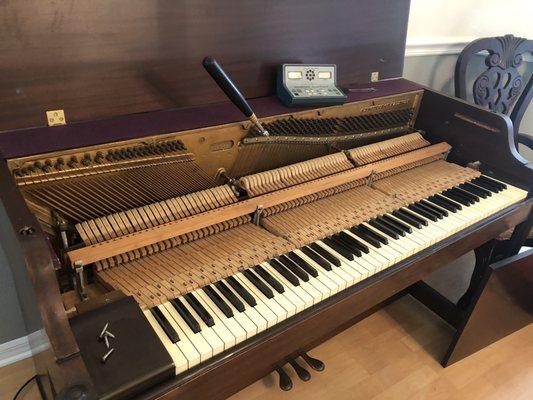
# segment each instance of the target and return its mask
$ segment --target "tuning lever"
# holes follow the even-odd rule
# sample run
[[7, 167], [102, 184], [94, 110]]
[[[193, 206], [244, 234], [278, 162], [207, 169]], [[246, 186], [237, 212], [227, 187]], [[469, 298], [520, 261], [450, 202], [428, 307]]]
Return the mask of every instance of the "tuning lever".
[[247, 101], [243, 95], [219, 64], [213, 57], [205, 57], [202, 63], [204, 67], [218, 85], [228, 97], [239, 109], [259, 130], [263, 136], [268, 136], [268, 133], [261, 124]]

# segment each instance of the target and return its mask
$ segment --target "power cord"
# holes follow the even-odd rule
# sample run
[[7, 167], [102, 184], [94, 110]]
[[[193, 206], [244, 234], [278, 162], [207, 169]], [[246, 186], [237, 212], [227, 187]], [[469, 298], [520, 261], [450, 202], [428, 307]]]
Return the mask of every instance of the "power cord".
[[16, 400], [20, 394], [24, 389], [27, 385], [35, 379], [37, 378], [37, 375], [34, 375], [34, 376], [27, 380], [19, 389], [13, 398], [13, 400]]

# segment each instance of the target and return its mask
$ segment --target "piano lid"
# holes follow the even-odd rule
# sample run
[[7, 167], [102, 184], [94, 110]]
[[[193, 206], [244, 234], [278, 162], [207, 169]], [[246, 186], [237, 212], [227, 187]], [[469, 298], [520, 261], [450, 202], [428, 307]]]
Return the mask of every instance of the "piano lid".
[[47, 125], [45, 111], [61, 109], [65, 110], [67, 122], [91, 120], [143, 112], [196, 106], [227, 100], [200, 65], [205, 55], [216, 56], [249, 99], [274, 93], [276, 66], [284, 62], [335, 63], [339, 66], [339, 83], [341, 87], [354, 82], [368, 82], [372, 72], [379, 72], [379, 79], [398, 77], [402, 74], [409, 5], [409, 0], [338, 0], [331, 2], [320, 0], [297, 0], [281, 2], [268, 2], [261, 0], [242, 0], [227, 2], [212, 0], [169, 0], [149, 1], [137, 0], [55, 1], [29, 0], [29, 2], [2, 2], [0, 9], [5, 18], [0, 30], [2, 77], [0, 81], [0, 131]]

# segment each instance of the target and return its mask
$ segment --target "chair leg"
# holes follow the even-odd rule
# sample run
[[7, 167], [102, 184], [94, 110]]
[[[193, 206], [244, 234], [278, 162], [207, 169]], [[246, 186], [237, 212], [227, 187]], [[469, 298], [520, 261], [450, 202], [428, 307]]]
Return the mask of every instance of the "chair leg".
[[496, 242], [497, 241], [493, 239], [475, 249], [475, 255], [476, 261], [468, 289], [466, 291], [456, 304], [463, 310], [467, 308], [471, 301], [473, 293], [474, 293], [484, 272], [490, 264]]

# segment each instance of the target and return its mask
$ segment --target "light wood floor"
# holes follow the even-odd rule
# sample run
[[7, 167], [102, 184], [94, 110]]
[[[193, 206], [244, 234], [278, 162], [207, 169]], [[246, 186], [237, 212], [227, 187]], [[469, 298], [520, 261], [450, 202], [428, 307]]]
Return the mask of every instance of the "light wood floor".
[[[308, 382], [299, 381], [291, 369], [286, 368], [293, 379], [294, 387], [290, 392], [282, 392], [277, 386], [277, 373], [267, 376], [233, 396], [230, 400], [254, 400], [271, 399], [296, 400], [331, 399], [420, 400], [469, 399], [521, 400], [533, 399], [533, 324], [446, 369], [442, 368], [437, 360], [443, 353], [450, 338], [450, 328], [412, 298], [405, 297], [383, 309], [313, 350], [310, 354], [326, 362], [326, 369], [323, 373], [312, 372], [312, 379]], [[0, 369], [0, 399], [11, 399], [19, 386], [35, 373], [29, 359]], [[26, 400], [38, 399], [36, 385], [32, 383], [21, 398]]]

